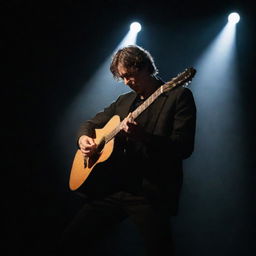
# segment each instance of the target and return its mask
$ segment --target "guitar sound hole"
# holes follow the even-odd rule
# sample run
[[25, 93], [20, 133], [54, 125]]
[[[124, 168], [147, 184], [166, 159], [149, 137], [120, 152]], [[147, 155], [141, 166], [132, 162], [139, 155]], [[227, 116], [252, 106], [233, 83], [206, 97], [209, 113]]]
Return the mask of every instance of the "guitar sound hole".
[[88, 163], [88, 167], [91, 168], [98, 160], [101, 154], [100, 152], [95, 152], [89, 159]]
[[87, 161], [88, 160], [84, 159], [84, 168], [88, 167], [87, 166]]
[[101, 154], [100, 153], [104, 147], [105, 145], [105, 138], [103, 138], [99, 143], [98, 147], [97, 148], [97, 152], [96, 150], [97, 154]]

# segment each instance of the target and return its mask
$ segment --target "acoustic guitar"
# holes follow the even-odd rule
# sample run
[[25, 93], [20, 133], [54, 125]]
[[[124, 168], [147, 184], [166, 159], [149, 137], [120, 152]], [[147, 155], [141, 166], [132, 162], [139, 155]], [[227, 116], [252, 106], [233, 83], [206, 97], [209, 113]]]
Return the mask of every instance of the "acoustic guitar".
[[[84, 157], [79, 149], [77, 150], [73, 162], [70, 174], [69, 184], [69, 188], [73, 191], [78, 190], [85, 182], [90, 175], [96, 165], [105, 161], [110, 157], [113, 151], [114, 145], [114, 140], [115, 136], [119, 133], [121, 121], [119, 115], [114, 115], [102, 129], [95, 129], [96, 138], [94, 139], [97, 147], [94, 153], [91, 157]], [[172, 89], [178, 86], [184, 85], [188, 85], [190, 83], [196, 72], [194, 68], [190, 67], [183, 72], [179, 74], [170, 81], [166, 83], [161, 86], [149, 97], [138, 107], [131, 113], [134, 120], [163, 93]]]

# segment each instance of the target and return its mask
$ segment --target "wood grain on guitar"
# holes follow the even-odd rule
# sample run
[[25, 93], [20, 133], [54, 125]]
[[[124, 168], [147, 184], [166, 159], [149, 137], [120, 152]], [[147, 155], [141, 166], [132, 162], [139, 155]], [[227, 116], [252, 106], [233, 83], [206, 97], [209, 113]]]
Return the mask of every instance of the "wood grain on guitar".
[[71, 190], [75, 190], [79, 188], [87, 178], [96, 164], [103, 162], [108, 159], [111, 154], [113, 150], [114, 142], [114, 136], [115, 131], [117, 131], [120, 124], [120, 117], [115, 114], [109, 121], [102, 129], [96, 129], [95, 131], [96, 135], [95, 142], [98, 146], [96, 151], [90, 158], [86, 157], [85, 159], [80, 150], [77, 150], [73, 163], [70, 176], [69, 185]]

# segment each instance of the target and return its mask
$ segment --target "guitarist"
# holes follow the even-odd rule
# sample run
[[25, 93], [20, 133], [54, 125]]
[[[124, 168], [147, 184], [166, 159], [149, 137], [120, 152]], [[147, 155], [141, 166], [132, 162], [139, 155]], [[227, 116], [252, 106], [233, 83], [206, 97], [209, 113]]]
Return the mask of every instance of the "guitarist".
[[[188, 88], [180, 86], [163, 93], [146, 109], [135, 120], [131, 113], [164, 83], [157, 75], [158, 71], [150, 53], [141, 47], [135, 45], [131, 45], [118, 50], [113, 56], [110, 69], [115, 79], [123, 81], [125, 85], [130, 87], [132, 91], [118, 97], [118, 99], [94, 117], [83, 124], [78, 135], [78, 145], [84, 157], [91, 157], [97, 149], [97, 145], [95, 141], [95, 129], [101, 129], [115, 115], [120, 116], [120, 132], [115, 136], [113, 151], [110, 158], [105, 162], [101, 163], [107, 186], [95, 183], [94, 187], [104, 187], [103, 191], [89, 194], [84, 206], [64, 232], [62, 250], [66, 252], [80, 252], [87, 251], [82, 255], [90, 255], [90, 250], [95, 249], [100, 238], [108, 232], [117, 224], [129, 217], [135, 224], [143, 239], [146, 256], [175, 255], [170, 224], [170, 216], [177, 215], [179, 198], [182, 184], [182, 161], [193, 153], [196, 121], [196, 107], [192, 93]], [[96, 166], [91, 175], [98, 173]]]

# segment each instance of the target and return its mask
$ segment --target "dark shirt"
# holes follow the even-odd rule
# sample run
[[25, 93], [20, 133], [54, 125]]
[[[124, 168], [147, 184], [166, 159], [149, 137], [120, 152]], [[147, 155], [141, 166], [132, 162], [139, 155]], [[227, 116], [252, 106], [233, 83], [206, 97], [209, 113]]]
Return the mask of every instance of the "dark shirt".
[[[116, 162], [116, 177], [115, 181], [119, 184], [121, 190], [129, 192], [135, 194], [140, 194], [142, 190], [143, 170], [142, 171], [143, 166], [141, 166], [143, 160], [141, 143], [138, 141], [130, 139], [124, 132], [122, 132], [116, 136], [115, 147], [115, 158], [112, 160]], [[138, 95], [134, 101], [129, 110], [129, 112], [132, 112], [143, 103], [146, 99], [141, 99]], [[147, 112], [143, 113], [143, 118], [146, 122], [147, 116]], [[143, 126], [143, 122], [139, 124]]]

